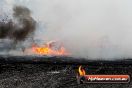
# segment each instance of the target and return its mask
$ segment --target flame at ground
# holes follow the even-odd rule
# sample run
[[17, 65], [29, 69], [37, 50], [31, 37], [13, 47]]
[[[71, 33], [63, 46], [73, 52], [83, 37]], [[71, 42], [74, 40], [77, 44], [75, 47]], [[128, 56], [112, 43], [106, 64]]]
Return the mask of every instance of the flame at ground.
[[69, 54], [66, 50], [62, 45], [62, 44], [57, 46], [57, 42], [52, 41], [50, 42], [49, 42], [45, 44], [42, 46], [41, 47], [36, 44], [33, 44], [32, 49], [32, 50], [35, 54], [44, 55], [53, 55], [57, 56], [60, 55], [58, 56], [65, 55], [69, 55]]
[[78, 72], [79, 70], [79, 75], [82, 76], [86, 75], [86, 73], [84, 69], [83, 70], [82, 66], [79, 66]]

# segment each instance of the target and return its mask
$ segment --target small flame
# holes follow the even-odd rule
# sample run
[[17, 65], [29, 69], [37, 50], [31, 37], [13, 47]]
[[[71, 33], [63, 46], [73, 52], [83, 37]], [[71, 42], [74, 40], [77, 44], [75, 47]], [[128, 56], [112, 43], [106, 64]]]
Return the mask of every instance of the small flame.
[[64, 47], [61, 45], [58, 47], [56, 47], [56, 42], [52, 41], [50, 42], [49, 42], [40, 47], [41, 46], [39, 46], [35, 44], [32, 45], [32, 50], [35, 54], [44, 55], [58, 55], [56, 56], [60, 55], [58, 56], [63, 55], [69, 55]]
[[82, 66], [79, 66], [79, 70], [78, 68], [80, 76], [84, 76], [86, 73], [84, 69], [83, 70]]

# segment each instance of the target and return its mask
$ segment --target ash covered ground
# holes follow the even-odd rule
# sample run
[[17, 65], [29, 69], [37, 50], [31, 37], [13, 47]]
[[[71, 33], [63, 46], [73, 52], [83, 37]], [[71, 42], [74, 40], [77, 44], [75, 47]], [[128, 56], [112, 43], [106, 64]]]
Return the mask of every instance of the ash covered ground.
[[[35, 63], [1, 63], [0, 66], [0, 88], [132, 88], [132, 82], [125, 84], [77, 84], [76, 76], [78, 67], [80, 65], [66, 64], [67, 65], [61, 64], [53, 64]], [[110, 62], [106, 63], [105, 64], [101, 62], [94, 64], [94, 62], [92, 63], [88, 63], [87, 65], [83, 65], [83, 67], [87, 70], [86, 73], [89, 74], [129, 74], [131, 77], [132, 71], [132, 64], [130, 64], [123, 62], [119, 64], [114, 64]]]

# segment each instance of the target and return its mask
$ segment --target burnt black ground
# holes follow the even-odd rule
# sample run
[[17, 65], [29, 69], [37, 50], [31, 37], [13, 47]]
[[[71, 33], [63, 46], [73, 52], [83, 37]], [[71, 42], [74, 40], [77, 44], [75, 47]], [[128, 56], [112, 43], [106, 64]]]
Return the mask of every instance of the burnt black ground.
[[[9, 63], [9, 60], [7, 64], [7, 62], [1, 62], [0, 67], [0, 88], [132, 88], [132, 80], [130, 83], [124, 84], [82, 84], [78, 85], [77, 83], [76, 74], [77, 74], [79, 65], [81, 65], [80, 63], [78, 64], [75, 63], [71, 64], [62, 64], [58, 63], [54, 64], [48, 63], [25, 63], [21, 62], [17, 63], [18, 62]], [[132, 76], [132, 67], [131, 60], [126, 60], [124, 61], [118, 61], [120, 62], [114, 61], [92, 61], [92, 62], [90, 61], [82, 65], [86, 71], [87, 74], [130, 74], [128, 75]]]
[[[0, 88], [132, 88], [132, 82], [131, 82], [127, 84], [82, 84], [78, 85], [76, 79], [76, 74], [78, 65], [61, 65], [35, 64], [28, 64], [21, 63], [17, 64], [1, 64], [0, 69]], [[86, 67], [88, 75], [89, 74], [130, 74], [131, 76], [132, 72], [132, 65], [126, 66], [106, 66], [108, 65], [96, 66], [90, 65], [88, 66], [84, 65], [84, 67]]]

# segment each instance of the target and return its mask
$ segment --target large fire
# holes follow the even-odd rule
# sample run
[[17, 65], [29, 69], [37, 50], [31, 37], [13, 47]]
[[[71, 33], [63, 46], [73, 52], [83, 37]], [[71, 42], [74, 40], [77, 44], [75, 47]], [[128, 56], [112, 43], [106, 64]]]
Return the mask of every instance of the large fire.
[[35, 54], [44, 55], [52, 55], [59, 56], [64, 55], [62, 56], [69, 55], [69, 54], [66, 50], [62, 45], [63, 44], [58, 44], [58, 43], [54, 41], [51, 41], [47, 43], [42, 45], [43, 46], [38, 46], [37, 44], [33, 44], [32, 46], [32, 50]]
[[79, 70], [79, 75], [82, 76], [86, 75], [86, 73], [84, 69], [83, 70], [82, 66], [79, 66], [78, 72]]

